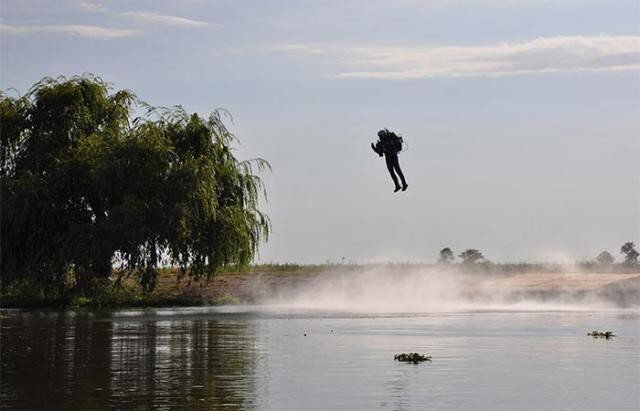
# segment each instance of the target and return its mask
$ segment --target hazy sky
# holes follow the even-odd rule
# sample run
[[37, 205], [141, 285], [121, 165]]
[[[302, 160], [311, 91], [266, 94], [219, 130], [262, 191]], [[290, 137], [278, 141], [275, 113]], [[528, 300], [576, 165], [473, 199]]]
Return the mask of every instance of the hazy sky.
[[[180, 105], [203, 114], [222, 106], [234, 114], [232, 129], [243, 142], [237, 153], [242, 158], [261, 156], [272, 162], [273, 172], [264, 176], [270, 198], [265, 207], [273, 222], [272, 240], [262, 248], [260, 260], [281, 262], [372, 261], [433, 261], [442, 247], [450, 246], [457, 254], [465, 248], [477, 248], [494, 261], [535, 261], [591, 258], [606, 248], [619, 260], [619, 246], [625, 241], [640, 241], [640, 1], [636, 0], [497, 0], [353, 1], [60, 1], [0, 0], [1, 90], [13, 87], [23, 93], [41, 77], [95, 72], [118, 88], [130, 88], [151, 105]], [[402, 133], [409, 147], [399, 158], [409, 184], [408, 192], [395, 194], [384, 163], [368, 147], [382, 126]]]

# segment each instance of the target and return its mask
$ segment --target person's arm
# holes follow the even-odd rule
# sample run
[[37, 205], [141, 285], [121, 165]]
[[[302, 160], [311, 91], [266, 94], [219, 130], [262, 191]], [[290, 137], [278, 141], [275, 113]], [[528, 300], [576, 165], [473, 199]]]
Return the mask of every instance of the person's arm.
[[380, 142], [377, 142], [374, 146], [374, 143], [371, 143], [371, 147], [373, 151], [377, 153], [381, 158], [383, 154], [381, 149], [380, 146]]

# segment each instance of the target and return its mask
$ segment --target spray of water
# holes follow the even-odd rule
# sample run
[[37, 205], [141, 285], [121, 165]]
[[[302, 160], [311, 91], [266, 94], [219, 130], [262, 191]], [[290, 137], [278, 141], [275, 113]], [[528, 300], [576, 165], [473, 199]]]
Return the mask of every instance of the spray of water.
[[[288, 308], [335, 311], [385, 313], [450, 312], [488, 310], [536, 311], [541, 310], [607, 310], [625, 308], [640, 308], [640, 275], [623, 275], [589, 274], [534, 274], [500, 275], [485, 273], [463, 273], [445, 269], [406, 268], [401, 270], [379, 267], [351, 272], [328, 272], [320, 274], [304, 284], [279, 291], [275, 297], [269, 298], [262, 302]], [[612, 288], [611, 284], [625, 284]]]

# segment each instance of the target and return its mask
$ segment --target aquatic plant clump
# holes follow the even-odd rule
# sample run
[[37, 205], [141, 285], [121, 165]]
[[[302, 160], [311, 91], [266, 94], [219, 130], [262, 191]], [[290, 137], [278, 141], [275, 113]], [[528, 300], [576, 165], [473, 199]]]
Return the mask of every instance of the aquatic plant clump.
[[594, 330], [587, 334], [587, 335], [591, 336], [594, 338], [602, 338], [609, 339], [616, 336], [614, 335], [612, 331], [602, 331]]
[[396, 354], [394, 357], [395, 362], [396, 361], [405, 362], [409, 362], [415, 364], [417, 364], [421, 362], [427, 361], [431, 362], [431, 356], [422, 355], [418, 353], [404, 353], [400, 354]]

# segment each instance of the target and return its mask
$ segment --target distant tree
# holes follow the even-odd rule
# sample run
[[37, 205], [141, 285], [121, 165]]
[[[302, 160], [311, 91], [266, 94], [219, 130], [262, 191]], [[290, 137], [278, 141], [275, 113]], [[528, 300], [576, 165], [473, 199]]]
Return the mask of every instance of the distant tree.
[[[149, 289], [154, 287], [158, 266], [168, 264], [180, 266], [182, 272], [195, 278], [210, 277], [222, 266], [248, 264], [269, 232], [269, 220], [258, 208], [258, 195], [264, 191], [260, 178], [252, 172], [254, 166], [260, 170], [269, 165], [261, 159], [250, 162], [238, 161], [231, 150], [236, 138], [226, 129], [219, 110], [205, 118], [185, 112], [179, 105], [172, 109], [156, 109], [138, 101], [132, 92], [123, 90], [112, 93], [108, 84], [93, 76], [45, 79], [35, 85], [26, 96], [15, 98], [0, 93], [1, 266], [3, 285], [26, 279], [36, 283], [64, 285], [71, 277], [81, 289], [91, 278], [108, 278], [112, 273], [112, 264], [117, 262], [124, 271], [140, 274], [140, 282]], [[134, 118], [132, 113], [146, 110], [146, 116]]]
[[439, 256], [438, 262], [444, 264], [450, 264], [454, 261], [455, 257], [453, 252], [452, 251], [449, 247], [445, 247], [447, 248], [444, 248], [440, 251]]
[[474, 264], [478, 262], [483, 259], [484, 259], [484, 257], [481, 252], [476, 249], [467, 249], [458, 256], [463, 260], [464, 265], [465, 264]]
[[625, 259], [624, 263], [628, 265], [634, 265], [638, 263], [638, 258], [640, 255], [635, 249], [635, 244], [632, 242], [627, 242], [623, 244], [620, 250], [621, 254], [625, 255]]
[[613, 256], [607, 251], [602, 251], [596, 258], [597, 263], [601, 265], [608, 265], [613, 264], [615, 260]]

